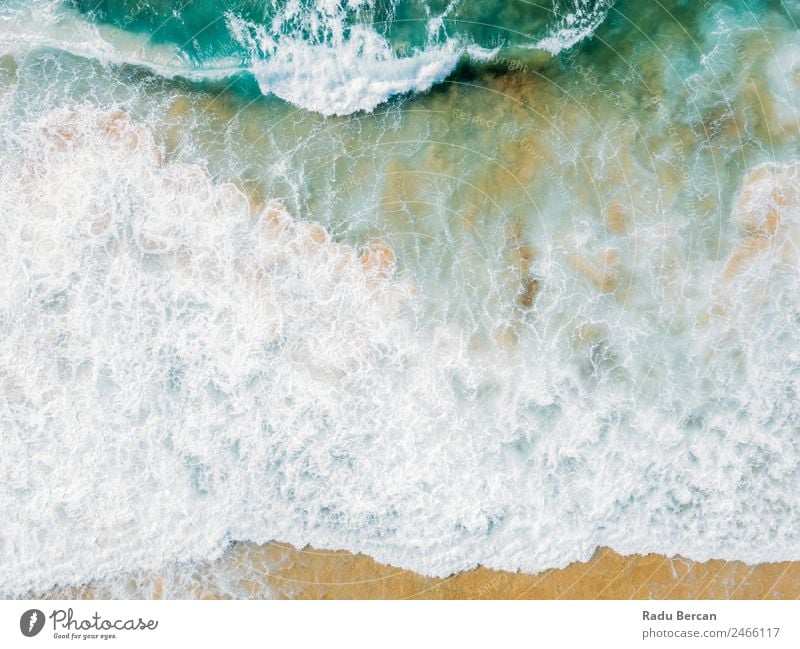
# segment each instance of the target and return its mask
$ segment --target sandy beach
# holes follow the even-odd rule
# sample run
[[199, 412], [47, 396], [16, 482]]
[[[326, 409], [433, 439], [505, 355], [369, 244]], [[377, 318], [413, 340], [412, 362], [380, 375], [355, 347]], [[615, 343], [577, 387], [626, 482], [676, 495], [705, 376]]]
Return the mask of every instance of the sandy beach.
[[435, 599], [760, 599], [788, 599], [800, 597], [800, 562], [785, 562], [752, 566], [739, 562], [712, 561], [700, 563], [655, 554], [624, 557], [607, 548], [599, 549], [590, 561], [533, 575], [490, 570], [482, 567], [443, 579], [433, 579], [381, 564], [366, 556], [340, 552], [328, 552], [310, 549], [298, 550], [286, 545], [276, 543], [259, 547], [244, 547], [239, 551], [254, 558], [263, 555], [265, 563], [274, 562], [280, 567], [263, 576], [279, 596], [302, 598]]
[[[599, 548], [590, 561], [533, 575], [493, 570], [481, 567], [444, 578], [429, 578], [410, 571], [379, 563], [363, 554], [307, 548], [299, 550], [287, 544], [275, 542], [262, 545], [236, 544], [221, 560], [199, 567], [190, 565], [178, 568], [168, 576], [141, 574], [131, 577], [129, 584], [138, 597], [155, 599], [181, 597], [208, 599], [236, 597], [294, 599], [680, 599], [796, 599], [800, 597], [800, 562], [784, 562], [753, 565], [717, 560], [698, 562], [655, 554], [623, 556], [607, 548]], [[99, 583], [79, 588], [58, 589], [48, 594], [49, 598], [82, 599], [104, 598], [114, 594]], [[180, 592], [174, 591], [176, 582], [180, 584]]]

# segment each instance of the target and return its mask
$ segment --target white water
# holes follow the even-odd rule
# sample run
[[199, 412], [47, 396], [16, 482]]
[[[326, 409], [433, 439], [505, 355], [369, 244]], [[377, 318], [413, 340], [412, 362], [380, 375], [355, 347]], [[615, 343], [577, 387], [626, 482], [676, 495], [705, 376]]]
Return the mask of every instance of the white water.
[[605, 0], [596, 4], [591, 0], [560, 0], [555, 3], [554, 14], [559, 17], [556, 25], [548, 35], [529, 46], [534, 49], [542, 49], [554, 55], [570, 48], [586, 38], [590, 37], [605, 19], [609, 9], [613, 4], [613, 0]]
[[[340, 37], [329, 43], [311, 44], [300, 38], [285, 38], [270, 47], [260, 41], [258, 51], [269, 54], [267, 58], [254, 57], [252, 71], [264, 94], [273, 94], [299, 107], [326, 115], [345, 115], [360, 111], [371, 111], [395, 94], [424, 92], [445, 79], [465, 52], [453, 39], [442, 45], [435, 45], [407, 56], [398, 57], [384, 38], [371, 29], [356, 27], [351, 30], [346, 39]], [[244, 43], [250, 42], [249, 30], [257, 31], [254, 26], [247, 26], [232, 19], [232, 27]]]
[[[543, 249], [534, 269], [544, 280], [533, 320], [520, 329], [519, 344], [486, 344], [476, 351], [457, 323], [431, 323], [422, 314], [422, 298], [406, 285], [378, 246], [366, 267], [356, 251], [286, 213], [278, 203], [253, 204], [236, 186], [215, 182], [201, 166], [164, 162], [148, 128], [119, 115], [82, 106], [50, 113], [7, 138], [0, 169], [0, 430], [3, 452], [0, 456], [0, 594], [11, 596], [183, 561], [219, 557], [231, 540], [279, 541], [366, 552], [378, 560], [436, 576], [481, 565], [532, 572], [588, 558], [600, 544], [624, 553], [649, 552], [758, 562], [800, 558], [800, 485], [798, 424], [800, 303], [796, 254], [800, 184], [796, 166], [756, 169], [734, 210], [731, 249], [767, 230], [772, 243], [726, 277], [726, 263], [682, 259], [666, 226], [637, 229], [634, 261], [618, 271], [636, 278], [623, 303], [574, 272], [558, 243]], [[759, 211], [768, 200], [780, 202], [780, 225], [769, 231], [770, 215]], [[594, 243], [586, 241], [581, 253], [591, 257]]]
[[[56, 0], [38, 0], [34, 2], [11, 2], [0, 8], [0, 53], [24, 56], [44, 48], [115, 65], [129, 64], [145, 68], [167, 78], [181, 77], [195, 81], [214, 81], [249, 72], [254, 76], [264, 94], [272, 94], [301, 108], [325, 115], [346, 115], [362, 111], [369, 112], [395, 95], [426, 92], [447, 78], [463, 57], [482, 62], [499, 54], [500, 48], [487, 49], [454, 36], [442, 42], [432, 40], [423, 48], [413, 48], [398, 54], [384, 37], [368, 26], [347, 26], [352, 11], [364, 2], [349, 3], [342, 8], [321, 0], [315, 10], [303, 17], [303, 26], [314, 25], [325, 37], [312, 43], [300, 33], [280, 33], [285, 23], [297, 18], [294, 5], [290, 2], [268, 32], [265, 26], [252, 24], [232, 14], [225, 17], [229, 30], [252, 57], [247, 65], [230, 58], [203, 65], [189, 60], [176, 46], [153, 43], [146, 34], [137, 34], [108, 26], [91, 24]], [[603, 5], [589, 11], [586, 0], [574, 0], [575, 7], [555, 5], [554, 16], [564, 15], [548, 36], [530, 44], [531, 48], [545, 50], [554, 55], [591, 36], [604, 19], [608, 7]], [[428, 31], [433, 39], [438, 35], [449, 10], [428, 20]]]

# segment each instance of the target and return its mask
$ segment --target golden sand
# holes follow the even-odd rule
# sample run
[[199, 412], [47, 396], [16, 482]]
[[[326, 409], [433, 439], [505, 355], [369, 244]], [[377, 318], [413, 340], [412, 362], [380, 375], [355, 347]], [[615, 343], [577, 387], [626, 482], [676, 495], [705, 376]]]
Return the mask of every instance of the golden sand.
[[443, 579], [427, 578], [412, 572], [381, 564], [364, 555], [308, 549], [298, 550], [285, 544], [273, 543], [262, 546], [240, 546], [233, 552], [263, 565], [272, 564], [273, 568], [261, 575], [275, 595], [281, 597], [311, 599], [373, 599], [377, 598], [466, 599], [792, 599], [800, 597], [800, 562], [786, 562], [751, 566], [740, 562], [710, 561], [702, 563], [653, 554], [624, 557], [607, 548], [599, 548], [591, 560], [534, 575], [491, 570], [481, 567]]
[[[146, 599], [177, 598], [386, 599], [800, 599], [800, 562], [785, 562], [755, 565], [717, 560], [698, 562], [655, 554], [622, 556], [607, 548], [600, 548], [589, 561], [535, 574], [512, 573], [480, 567], [445, 578], [431, 578], [377, 562], [368, 556], [341, 551], [299, 550], [286, 544], [274, 542], [261, 545], [238, 543], [222, 558], [210, 564], [198, 565], [184, 564], [169, 576], [143, 575], [130, 576], [128, 586], [135, 595]], [[98, 583], [82, 587], [58, 589], [48, 594], [48, 598], [81, 599], [120, 597]], [[175, 591], [176, 576], [181, 586]]]

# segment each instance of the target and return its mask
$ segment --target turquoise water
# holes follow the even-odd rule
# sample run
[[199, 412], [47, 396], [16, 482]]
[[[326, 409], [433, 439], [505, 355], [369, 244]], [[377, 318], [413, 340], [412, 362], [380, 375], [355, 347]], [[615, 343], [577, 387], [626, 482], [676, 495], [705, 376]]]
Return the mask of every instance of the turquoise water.
[[73, 0], [69, 3], [92, 21], [146, 34], [154, 43], [169, 43], [177, 46], [189, 57], [199, 62], [212, 62], [216, 58], [235, 55], [246, 65], [252, 53], [229, 27], [233, 19], [247, 24], [254, 39], [246, 44], [255, 45], [265, 57], [280, 38], [294, 36], [308, 43], [330, 43], [341, 37], [346, 40], [359, 28], [370, 28], [387, 40], [396, 54], [402, 54], [453, 38], [458, 38], [485, 48], [527, 46], [567, 25], [577, 28], [601, 20], [609, 3], [602, 0], [564, 0], [552, 3], [463, 2], [449, 0], [398, 2], [321, 2], [305, 0], [294, 2], [268, 2], [257, 0], [190, 2], [180, 3], [132, 0], [119, 1]]
[[381, 561], [436, 576], [477, 565], [534, 572], [588, 558], [602, 544], [623, 553], [655, 552], [756, 562], [798, 559], [800, 465], [797, 252], [800, 241], [800, 85], [799, 4], [786, 2], [394, 2], [194, 2], [43, 2], [0, 1], [0, 278], [0, 359], [1, 511], [16, 524], [0, 530], [0, 593], [6, 596], [95, 581], [110, 595], [146, 595], [159, 573], [171, 597], [191, 593], [198, 564], [215, 590], [237, 595], [249, 567], [224, 563], [233, 541], [269, 542], [366, 552]]

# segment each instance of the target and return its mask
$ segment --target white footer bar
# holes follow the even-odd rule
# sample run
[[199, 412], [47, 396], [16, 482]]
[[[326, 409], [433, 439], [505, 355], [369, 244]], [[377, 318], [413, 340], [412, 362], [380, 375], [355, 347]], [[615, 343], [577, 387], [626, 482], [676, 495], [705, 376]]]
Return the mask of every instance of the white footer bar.
[[366, 648], [469, 647], [644, 647], [652, 646], [800, 648], [800, 603], [795, 601], [557, 601], [407, 601], [403, 602], [341, 601], [0, 601], [0, 647], [131, 647], [153, 649], [161, 647], [326, 647]]

